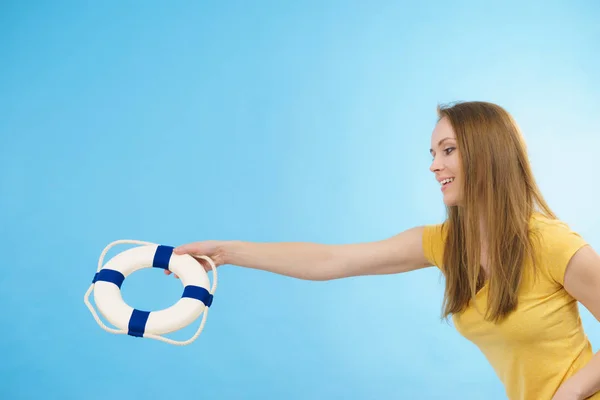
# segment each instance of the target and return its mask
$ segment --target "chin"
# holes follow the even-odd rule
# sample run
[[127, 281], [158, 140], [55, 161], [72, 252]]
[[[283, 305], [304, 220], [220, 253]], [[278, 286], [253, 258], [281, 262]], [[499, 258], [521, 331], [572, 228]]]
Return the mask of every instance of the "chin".
[[453, 196], [444, 196], [443, 201], [446, 206], [450, 207], [457, 206], [459, 205], [457, 199]]

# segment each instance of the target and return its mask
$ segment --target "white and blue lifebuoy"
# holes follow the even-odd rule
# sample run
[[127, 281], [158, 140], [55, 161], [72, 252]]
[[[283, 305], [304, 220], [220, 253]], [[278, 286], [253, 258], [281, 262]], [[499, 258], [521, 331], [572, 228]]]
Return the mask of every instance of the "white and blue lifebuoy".
[[[105, 330], [112, 333], [157, 339], [171, 344], [184, 345], [191, 343], [197, 338], [204, 327], [209, 308], [212, 304], [217, 282], [217, 273], [215, 263], [207, 256], [178, 255], [173, 253], [173, 247], [140, 241], [120, 240], [110, 244], [105, 248], [100, 257], [97, 271], [88, 290], [85, 295], [84, 300], [98, 324]], [[132, 273], [143, 268], [154, 268], [167, 269], [177, 275], [183, 284], [183, 291], [180, 299], [171, 307], [156, 311], [148, 311], [135, 309], [126, 304], [121, 295], [121, 286], [126, 277]], [[204, 313], [203, 319], [196, 333], [191, 339], [184, 341], [177, 341], [160, 336], [185, 328]], [[102, 266], [104, 257], [111, 247], [124, 243], [139, 244], [140, 246], [129, 249], [118, 254]], [[89, 301], [89, 296], [93, 290], [95, 304], [102, 315], [118, 329], [109, 328], [101, 321]], [[208, 274], [195, 258], [205, 259], [211, 266], [213, 273], [213, 284], [211, 289]]]

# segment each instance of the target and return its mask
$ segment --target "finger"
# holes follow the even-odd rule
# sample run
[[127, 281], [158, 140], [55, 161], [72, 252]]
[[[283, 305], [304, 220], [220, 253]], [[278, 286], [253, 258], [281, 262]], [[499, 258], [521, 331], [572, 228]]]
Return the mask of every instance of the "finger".
[[212, 268], [209, 262], [204, 259], [197, 258], [198, 263], [199, 262], [206, 272], [208, 272], [212, 271]]
[[[173, 273], [169, 270], [164, 270], [164, 272], [166, 275], [170, 275]], [[179, 279], [178, 275], [174, 274], [174, 277], [178, 279]]]
[[181, 245], [174, 248], [174, 253], [179, 254], [189, 254], [196, 253], [199, 251], [199, 247], [198, 243], [190, 243], [182, 245]]

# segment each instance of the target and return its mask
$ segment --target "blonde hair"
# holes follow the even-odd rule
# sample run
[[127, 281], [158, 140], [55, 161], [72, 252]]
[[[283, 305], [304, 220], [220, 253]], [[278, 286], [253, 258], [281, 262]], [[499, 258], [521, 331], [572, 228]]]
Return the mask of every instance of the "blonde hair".
[[489, 268], [488, 306], [485, 316], [487, 320], [500, 321], [516, 308], [519, 286], [522, 280], [524, 260], [533, 255], [529, 225], [533, 212], [538, 211], [550, 218], [556, 218], [544, 199], [535, 181], [520, 130], [510, 114], [500, 106], [485, 102], [462, 102], [438, 107], [439, 120], [447, 118], [455, 132], [463, 174], [463, 197], [460, 205], [447, 207], [447, 219], [444, 223], [448, 233], [443, 260], [446, 279], [443, 312], [443, 317], [462, 311], [481, 288], [485, 281], [480, 263], [482, 239], [480, 228], [480, 221], [484, 223], [487, 251], [487, 264]]

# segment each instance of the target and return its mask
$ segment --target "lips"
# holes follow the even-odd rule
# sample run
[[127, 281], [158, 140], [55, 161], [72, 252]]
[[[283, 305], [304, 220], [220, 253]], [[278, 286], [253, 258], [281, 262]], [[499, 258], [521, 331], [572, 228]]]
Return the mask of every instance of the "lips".
[[443, 191], [454, 181], [454, 177], [447, 177], [449, 178], [444, 178], [439, 181], [441, 185], [441, 190]]

